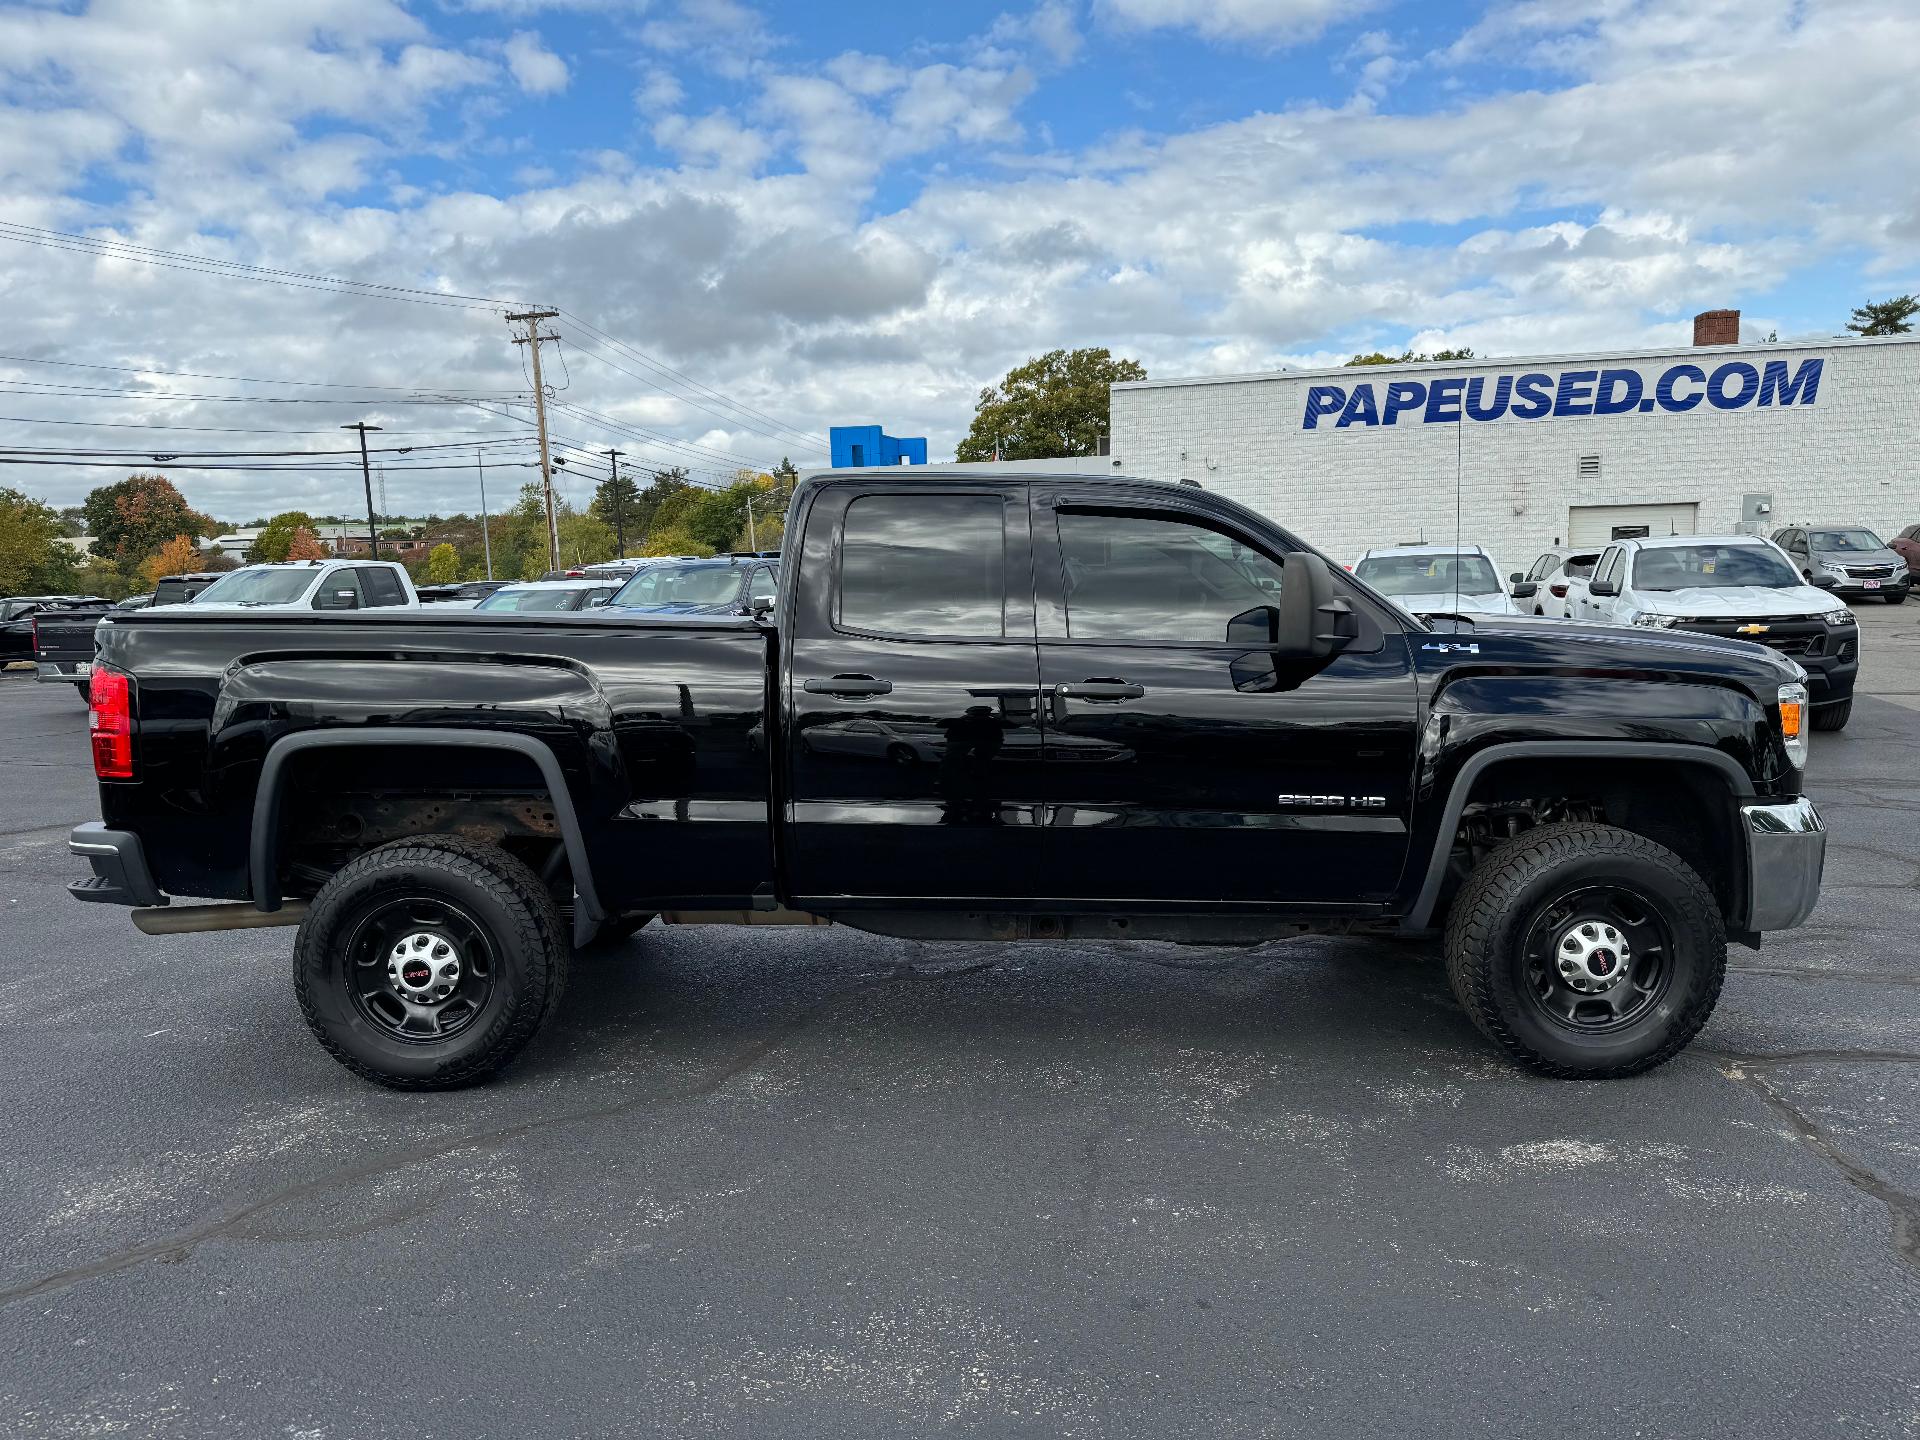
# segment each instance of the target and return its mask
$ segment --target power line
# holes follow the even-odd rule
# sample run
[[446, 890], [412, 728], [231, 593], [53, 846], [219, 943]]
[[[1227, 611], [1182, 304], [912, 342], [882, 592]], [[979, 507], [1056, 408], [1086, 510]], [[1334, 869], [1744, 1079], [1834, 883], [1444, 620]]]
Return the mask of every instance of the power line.
[[333, 382], [240, 376], [170, 370], [148, 366], [127, 366], [0, 354], [0, 362], [54, 367], [109, 371], [123, 373], [160, 375], [175, 378], [195, 378], [254, 384], [347, 389], [355, 391], [391, 391], [410, 394], [429, 393], [450, 393], [450, 388], [423, 385], [397, 386], [352, 382]]
[[[768, 418], [765, 423], [757, 423], [754, 419], [724, 412], [695, 398], [674, 392], [660, 382], [638, 374], [575, 341], [583, 355], [656, 390], [733, 426], [750, 430], [776, 440], [826, 448], [824, 439], [805, 435]], [[730, 405], [737, 404], [722, 397], [723, 402]], [[758, 414], [749, 410], [748, 415]]]

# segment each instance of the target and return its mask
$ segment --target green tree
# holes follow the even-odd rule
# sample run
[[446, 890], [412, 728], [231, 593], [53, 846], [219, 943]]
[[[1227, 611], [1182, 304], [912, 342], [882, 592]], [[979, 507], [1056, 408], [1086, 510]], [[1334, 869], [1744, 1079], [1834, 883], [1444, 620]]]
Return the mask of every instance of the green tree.
[[174, 485], [162, 475], [141, 473], [89, 492], [81, 507], [90, 533], [95, 537], [95, 553], [104, 554], [125, 566], [136, 565], [178, 535], [185, 534], [191, 539], [216, 534], [219, 527], [213, 519], [191, 509]]
[[1886, 336], [1908, 333], [1914, 328], [1910, 321], [1920, 310], [1920, 300], [1911, 295], [1904, 295], [1880, 302], [1870, 302], [1853, 310], [1852, 319], [1846, 326], [1847, 330], [1865, 336]]
[[460, 572], [460, 558], [454, 544], [442, 542], [433, 547], [428, 557], [427, 568], [429, 582], [433, 584], [449, 584], [457, 580]]
[[1444, 349], [1429, 353], [1415, 353], [1409, 349], [1398, 356], [1391, 356], [1377, 351], [1353, 356], [1345, 365], [1357, 366], [1425, 362], [1465, 361], [1475, 358], [1473, 350], [1468, 346], [1457, 349]]
[[79, 581], [80, 560], [70, 547], [57, 543], [63, 526], [58, 512], [19, 490], [0, 488], [0, 595], [73, 592]]
[[303, 529], [313, 532], [317, 522], [302, 510], [278, 513], [269, 521], [248, 551], [248, 560], [253, 563], [286, 561], [289, 557], [289, 550], [296, 532]]
[[676, 466], [654, 472], [650, 482], [636, 497], [634, 513], [626, 518], [629, 536], [648, 534], [657, 525], [671, 522], [670, 517], [663, 519], [659, 512], [672, 501], [691, 496], [694, 489], [684, 468]]
[[589, 508], [591, 515], [619, 536], [630, 539], [639, 532], [635, 528], [640, 511], [641, 489], [629, 474], [616, 472], [597, 486]]
[[970, 431], [956, 449], [957, 458], [963, 461], [1002, 459], [1036, 459], [1098, 454], [1099, 441], [1109, 433], [1109, 388], [1113, 383], [1147, 379], [1146, 370], [1134, 360], [1113, 358], [1106, 347], [1052, 351], [1010, 371], [1000, 385], [981, 390]]

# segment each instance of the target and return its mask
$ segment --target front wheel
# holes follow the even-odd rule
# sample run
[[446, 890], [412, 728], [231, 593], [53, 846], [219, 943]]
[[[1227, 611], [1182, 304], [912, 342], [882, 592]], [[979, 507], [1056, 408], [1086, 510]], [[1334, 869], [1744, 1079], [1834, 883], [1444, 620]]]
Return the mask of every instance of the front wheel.
[[1885, 592], [1882, 597], [1888, 605], [1900, 605], [1907, 599], [1908, 591], [1904, 590]]
[[1641, 835], [1605, 825], [1571, 821], [1529, 831], [1494, 852], [1469, 878], [1451, 911], [1445, 937], [1447, 968], [1454, 994], [1477, 1027], [1521, 1065], [1544, 1075], [1598, 1080], [1632, 1075], [1658, 1066], [1685, 1047], [1711, 1015], [1724, 979], [1726, 942], [1715, 896], [1680, 856]]
[[1823, 732], [1835, 732], [1844, 729], [1850, 720], [1852, 701], [1850, 697], [1845, 701], [1812, 707], [1812, 729]]
[[525, 1046], [559, 1002], [570, 949], [561, 916], [545, 886], [529, 867], [503, 850], [448, 834], [407, 838], [362, 854], [333, 875], [314, 898], [295, 942], [295, 989], [306, 1022], [331, 1055], [354, 1073], [394, 1089], [447, 1089], [480, 1080], [507, 1063]]

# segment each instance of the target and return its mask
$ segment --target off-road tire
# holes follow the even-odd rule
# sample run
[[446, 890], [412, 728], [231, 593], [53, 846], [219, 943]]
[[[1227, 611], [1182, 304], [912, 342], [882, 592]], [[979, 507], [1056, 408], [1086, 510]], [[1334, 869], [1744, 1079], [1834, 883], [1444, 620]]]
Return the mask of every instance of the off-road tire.
[[[1724, 979], [1727, 952], [1724, 925], [1715, 896], [1688, 864], [1669, 849], [1633, 832], [1589, 822], [1567, 822], [1537, 827], [1499, 847], [1470, 875], [1450, 911], [1444, 942], [1448, 978], [1455, 995], [1477, 1028], [1524, 1068], [1556, 1078], [1601, 1079], [1624, 1077], [1655, 1068], [1686, 1047], [1711, 1015]], [[1625, 888], [1658, 911], [1672, 937], [1672, 970], [1661, 1001], [1629, 1028], [1602, 1035], [1585, 1035], [1554, 1025], [1527, 994], [1522, 949], [1529, 922], [1558, 895], [1595, 882]]]
[[[297, 934], [293, 964], [296, 995], [308, 1026], [331, 1055], [358, 1076], [398, 1090], [437, 1090], [472, 1084], [497, 1071], [519, 1053], [558, 1006], [564, 989], [570, 952], [568, 934], [554, 900], [533, 870], [504, 850], [451, 835], [424, 835], [393, 842], [359, 855], [331, 877], [314, 898]], [[485, 1006], [468, 1026], [446, 1041], [408, 1043], [386, 1036], [360, 1014], [349, 991], [345, 949], [354, 920], [377, 895], [410, 889], [440, 895], [462, 906], [485, 931], [494, 949], [498, 967]]]
[[1812, 710], [1812, 727], [1815, 731], [1834, 732], [1844, 729], [1850, 719], [1853, 702], [1850, 698], [1837, 703], [1814, 706]]

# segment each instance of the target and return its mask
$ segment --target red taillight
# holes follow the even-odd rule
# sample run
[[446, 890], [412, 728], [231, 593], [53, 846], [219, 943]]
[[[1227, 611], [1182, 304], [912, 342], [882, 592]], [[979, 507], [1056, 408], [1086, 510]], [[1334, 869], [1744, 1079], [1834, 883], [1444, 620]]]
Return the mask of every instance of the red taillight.
[[1555, 598], [1565, 598], [1568, 592], [1568, 586], [1565, 584], [1553, 584], [1549, 587], [1552, 594]]
[[131, 779], [133, 775], [132, 726], [129, 679], [124, 673], [109, 669], [94, 669], [90, 681], [91, 714], [90, 729], [96, 776], [101, 779]]
[[36, 617], [31, 620], [31, 643], [34, 654], [38, 657], [40, 650], [40, 642], [38, 632], [38, 622]]

